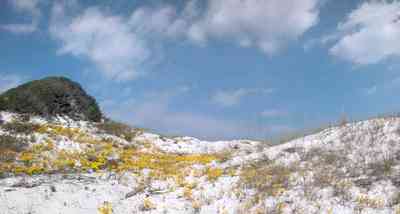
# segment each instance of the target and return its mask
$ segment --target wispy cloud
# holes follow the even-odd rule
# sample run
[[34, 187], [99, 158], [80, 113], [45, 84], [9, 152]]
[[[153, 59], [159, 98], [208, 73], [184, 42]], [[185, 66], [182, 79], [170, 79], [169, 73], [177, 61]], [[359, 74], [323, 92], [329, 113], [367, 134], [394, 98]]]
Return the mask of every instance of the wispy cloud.
[[376, 84], [364, 88], [360, 90], [363, 95], [370, 96], [375, 95], [379, 93], [384, 93], [392, 91], [397, 91], [400, 87], [400, 77], [392, 77], [392, 79]]
[[304, 42], [303, 47], [304, 51], [309, 51], [317, 47], [321, 47], [320, 46], [324, 47], [337, 41], [343, 34], [344, 33], [337, 32], [332, 34], [327, 34], [322, 36], [310, 39]]
[[150, 57], [151, 53], [147, 46], [146, 42], [142, 39], [130, 28], [129, 21], [121, 16], [107, 14], [103, 12], [98, 8], [87, 8], [82, 14], [72, 17], [66, 15], [68, 7], [60, 3], [54, 5], [52, 15], [50, 30], [52, 37], [60, 41], [61, 47], [58, 52], [60, 54], [69, 54], [78, 57], [82, 57], [87, 59], [94, 63], [97, 67], [106, 77], [119, 81], [131, 80], [139, 76], [141, 72], [140, 69], [141, 65]]
[[364, 65], [378, 63], [391, 57], [400, 57], [400, 19], [399, 15], [400, 7], [400, 2], [396, 1], [369, 1], [364, 3], [358, 8], [351, 12], [345, 22], [340, 23], [338, 26], [338, 33], [342, 35], [329, 51], [333, 55], [351, 62], [355, 64]]
[[219, 90], [213, 94], [211, 98], [212, 102], [224, 107], [230, 107], [239, 104], [244, 97], [257, 94], [269, 94], [273, 92], [275, 90], [271, 89], [254, 89], [238, 88], [240, 89], [228, 90]]
[[97, 68], [106, 78], [118, 81], [125, 81], [132, 80], [144, 75], [149, 71], [145, 70], [151, 65], [157, 63], [160, 54], [155, 51], [156, 47], [163, 46], [165, 39], [174, 40], [180, 38], [185, 31], [188, 25], [190, 9], [188, 4], [182, 13], [182, 17], [178, 17], [176, 7], [168, 5], [162, 5], [150, 8], [145, 6], [137, 8], [131, 12], [129, 16], [113, 13], [102, 8], [98, 7], [83, 8], [79, 3], [71, 4], [68, 2], [56, 2], [53, 6], [49, 31], [53, 39], [59, 41], [60, 47], [58, 54], [68, 54], [80, 58], [86, 59], [93, 63]]
[[261, 112], [261, 116], [267, 118], [275, 118], [284, 117], [288, 115], [289, 113], [286, 111], [278, 109], [267, 109]]
[[6, 0], [6, 3], [17, 13], [19, 13], [28, 16], [31, 21], [30, 23], [12, 23], [1, 25], [0, 24], [0, 29], [8, 31], [12, 33], [19, 34], [24, 34], [31, 33], [37, 30], [38, 28], [39, 20], [41, 16], [41, 12], [39, 6], [41, 2], [41, 0]]
[[31, 23], [29, 24], [8, 24], [0, 26], [1, 29], [17, 34], [26, 34], [31, 33], [35, 31], [36, 31], [37, 27], [37, 23]]

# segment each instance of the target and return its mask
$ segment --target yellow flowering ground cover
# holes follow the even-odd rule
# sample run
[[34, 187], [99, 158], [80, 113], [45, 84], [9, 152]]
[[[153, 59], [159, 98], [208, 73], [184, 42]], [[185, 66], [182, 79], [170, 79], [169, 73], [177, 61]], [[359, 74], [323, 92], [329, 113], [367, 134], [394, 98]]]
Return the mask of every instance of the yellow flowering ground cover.
[[[193, 165], [201, 165], [206, 166], [214, 161], [221, 162], [221, 156], [216, 154], [178, 154], [166, 153], [156, 149], [141, 149], [134, 146], [124, 146], [110, 140], [104, 140], [96, 138], [78, 128], [70, 128], [54, 125], [42, 125], [37, 132], [46, 135], [42, 143], [36, 143], [32, 146], [16, 155], [16, 160], [12, 162], [0, 162], [0, 173], [26, 174], [30, 175], [47, 173], [68, 172], [89, 172], [105, 170], [113, 171], [119, 173], [130, 171], [140, 174], [143, 169], [149, 169], [152, 176], [159, 179], [163, 179], [172, 178], [176, 180], [185, 176], [191, 169]], [[56, 148], [55, 142], [59, 136], [65, 137], [72, 141], [82, 145], [80, 151], [70, 151]], [[198, 176], [206, 176], [211, 180], [215, 180], [223, 174], [223, 169], [206, 167]], [[146, 142], [137, 142], [138, 145], [146, 145]]]

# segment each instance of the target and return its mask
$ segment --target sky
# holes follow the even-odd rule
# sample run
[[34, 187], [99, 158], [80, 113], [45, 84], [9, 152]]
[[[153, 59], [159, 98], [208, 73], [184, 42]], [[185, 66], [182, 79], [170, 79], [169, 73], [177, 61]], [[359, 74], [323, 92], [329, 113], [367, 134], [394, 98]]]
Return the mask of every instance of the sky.
[[132, 0], [0, 0], [0, 93], [24, 82], [49, 76], [64, 76], [80, 83], [89, 94], [95, 97], [107, 117], [139, 127], [170, 136], [182, 135], [211, 140], [235, 139], [242, 138], [266, 140], [335, 123], [345, 116], [349, 120], [359, 120], [381, 115], [396, 113], [400, 111], [400, 101], [397, 93], [400, 89], [400, 1], [366, 0], [215, 0], [150, 0], [146, 1]]

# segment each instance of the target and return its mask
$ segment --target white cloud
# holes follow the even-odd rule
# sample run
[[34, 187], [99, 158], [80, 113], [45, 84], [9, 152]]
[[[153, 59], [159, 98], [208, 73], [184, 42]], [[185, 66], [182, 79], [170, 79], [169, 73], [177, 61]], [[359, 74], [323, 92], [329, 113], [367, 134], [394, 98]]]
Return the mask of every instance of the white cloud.
[[32, 23], [28, 24], [7, 24], [0, 26], [1, 29], [8, 31], [12, 33], [19, 34], [26, 34], [31, 33], [37, 30], [37, 24], [35, 23]]
[[150, 32], [156, 35], [174, 39], [178, 38], [187, 39], [197, 44], [206, 45], [208, 41], [213, 39], [220, 40], [226, 40], [234, 42], [243, 47], [255, 47], [268, 54], [274, 54], [283, 48], [290, 42], [297, 39], [318, 22], [319, 0], [305, 0], [301, 1], [281, 0], [266, 0], [262, 1], [246, 0], [208, 0], [204, 8], [200, 7], [197, 0], [188, 1], [182, 12], [178, 13], [175, 7], [167, 5], [163, 5], [155, 8], [149, 8], [145, 7], [137, 9], [131, 16], [131, 24], [142, 32]]
[[306, 52], [316, 47], [322, 46], [326, 46], [333, 42], [337, 41], [342, 35], [344, 33], [335, 32], [337, 33], [331, 34], [330, 34], [315, 38], [312, 38], [304, 42], [303, 47], [304, 51], [306, 51]]
[[288, 131], [290, 128], [286, 126], [276, 125], [265, 126], [241, 121], [228, 120], [211, 116], [211, 115], [199, 113], [176, 111], [171, 108], [174, 99], [187, 92], [186, 87], [181, 87], [171, 91], [165, 91], [162, 93], [155, 92], [146, 94], [143, 98], [131, 99], [120, 101], [107, 100], [99, 103], [103, 109], [111, 118], [125, 122], [138, 127], [148, 128], [164, 134], [194, 136], [203, 139], [215, 140], [220, 139], [255, 138], [263, 139], [268, 134], [275, 134]]
[[330, 54], [349, 61], [356, 64], [366, 65], [380, 62], [391, 57], [400, 57], [400, 1], [394, 1], [390, 2], [386, 1], [370, 1], [362, 4], [361, 6], [350, 13], [345, 22], [338, 24], [338, 30], [341, 35], [340, 39], [338, 40], [330, 50]]
[[262, 112], [261, 111], [261, 115], [262, 117], [271, 118], [283, 117], [288, 115], [289, 114], [285, 111], [277, 109], [267, 109]]
[[131, 80], [137, 77], [141, 74], [140, 68], [143, 64], [151, 55], [151, 51], [148, 49], [146, 41], [140, 38], [129, 25], [128, 20], [121, 16], [106, 14], [97, 8], [88, 8], [81, 15], [74, 17], [70, 17], [66, 16], [65, 6], [60, 4], [55, 4], [53, 8], [52, 20], [50, 28], [50, 32], [53, 37], [61, 42], [61, 47], [58, 54], [69, 54], [78, 57], [85, 57], [95, 64], [98, 68], [106, 77], [119, 81]]
[[41, 13], [40, 9], [39, 8], [40, 0], [9, 0], [8, 3], [10, 4], [12, 8], [15, 12], [24, 14], [28, 15], [31, 22], [29, 23], [15, 23], [5, 24], [0, 26], [0, 29], [8, 31], [12, 33], [19, 34], [24, 34], [31, 33], [37, 30]]
[[136, 33], [148, 36], [155, 36], [171, 38], [176, 38], [182, 36], [185, 32], [185, 30], [188, 26], [189, 17], [187, 16], [178, 17], [178, 15], [175, 7], [168, 5], [164, 5], [156, 8], [143, 7], [138, 9], [133, 12], [130, 18], [130, 24], [132, 28], [134, 28]]
[[25, 12], [29, 12], [33, 14], [41, 13], [38, 10], [37, 5], [38, 7], [39, 0], [12, 0], [10, 1], [9, 1], [15, 10]]
[[230, 90], [220, 90], [213, 94], [211, 98], [212, 101], [217, 104], [224, 107], [230, 107], [239, 104], [244, 97], [255, 94], [265, 94], [272, 93], [274, 89], [252, 89], [238, 88], [240, 89]]
[[19, 85], [23, 82], [25, 78], [16, 75], [10, 74], [1, 74], [0, 77], [0, 93], [4, 92], [9, 89], [10, 89]]
[[212, 101], [222, 106], [228, 107], [231, 106], [238, 104], [243, 97], [249, 94], [249, 93], [247, 90], [243, 89], [237, 89], [239, 90], [229, 91], [217, 91], [212, 97]]
[[232, 41], [243, 47], [256, 47], [269, 54], [275, 53], [283, 48], [288, 43], [298, 38], [318, 21], [318, 0], [305, 0], [301, 1], [281, 0], [248, 1], [238, 0], [209, 0], [202, 8], [196, 0], [186, 2], [183, 9], [179, 11], [175, 6], [163, 4], [153, 7], [141, 7], [134, 10], [129, 16], [107, 13], [99, 8], [88, 8], [79, 14], [80, 10], [75, 7], [71, 15], [64, 3], [55, 2], [53, 7], [50, 26], [50, 32], [52, 37], [62, 43], [58, 54], [69, 54], [77, 57], [89, 59], [106, 77], [121, 81], [134, 79], [145, 72], [143, 66], [154, 61], [158, 52], [153, 49], [157, 47], [162, 47], [166, 41], [191, 41], [197, 44], [206, 45], [210, 39]]
[[262, 1], [248, 0], [209, 0], [205, 14], [196, 21], [189, 29], [189, 38], [195, 41], [202, 42], [212, 38], [219, 39], [227, 39], [237, 42], [240, 46], [247, 47], [256, 47], [268, 54], [274, 54], [286, 46], [288, 42], [295, 40], [318, 22], [319, 8], [318, 0], [304, 0], [300, 1], [284, 0], [266, 0]]

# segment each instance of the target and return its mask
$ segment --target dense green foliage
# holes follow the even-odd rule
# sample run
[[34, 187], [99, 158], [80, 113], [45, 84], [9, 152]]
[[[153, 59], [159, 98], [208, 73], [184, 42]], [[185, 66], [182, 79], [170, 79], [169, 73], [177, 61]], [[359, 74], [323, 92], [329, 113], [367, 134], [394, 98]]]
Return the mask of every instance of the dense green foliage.
[[85, 92], [79, 84], [63, 77], [49, 77], [44, 79], [29, 82], [18, 87], [11, 89], [0, 95], [0, 110], [22, 113], [34, 114], [44, 116], [66, 115], [74, 119], [80, 119], [98, 122], [102, 117], [101, 112], [95, 100]]

